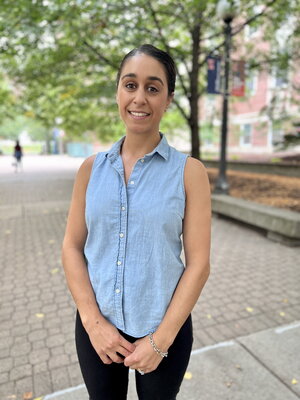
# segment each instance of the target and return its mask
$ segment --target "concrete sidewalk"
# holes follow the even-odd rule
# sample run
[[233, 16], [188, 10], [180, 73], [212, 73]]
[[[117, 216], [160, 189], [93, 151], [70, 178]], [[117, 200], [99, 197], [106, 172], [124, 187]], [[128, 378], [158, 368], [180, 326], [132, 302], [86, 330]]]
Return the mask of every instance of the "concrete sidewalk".
[[[63, 390], [68, 400], [86, 400], [83, 389], [70, 392], [66, 390], [83, 384], [77, 358], [74, 340], [74, 303], [67, 288], [61, 262], [61, 246], [75, 174], [82, 160], [63, 156], [24, 156], [24, 169], [22, 173], [15, 174], [11, 165], [11, 157], [0, 156], [0, 395], [0, 400], [53, 399]], [[300, 283], [299, 250], [270, 241], [260, 233], [246, 227], [221, 218], [213, 218], [212, 231], [211, 275], [193, 311], [194, 351], [189, 369], [192, 374], [191, 379], [185, 379], [179, 399], [199, 400], [250, 399], [268, 399], [266, 394], [253, 395], [256, 391], [265, 389], [275, 394], [269, 398], [284, 400], [291, 398], [292, 394], [282, 381], [286, 382], [292, 390], [299, 390], [300, 383], [291, 385], [292, 378], [300, 382], [299, 371], [291, 372], [280, 364], [285, 360], [290, 369], [299, 355], [293, 342], [288, 345], [288, 350], [275, 347], [274, 340], [270, 345], [276, 364], [260, 356], [262, 364], [245, 349], [244, 338], [260, 338], [255, 344], [262, 343], [265, 349], [270, 342], [261, 336], [263, 331], [271, 332], [268, 337], [283, 338], [286, 345], [289, 332], [300, 333], [294, 328], [281, 335], [273, 333], [277, 327], [294, 323], [300, 320]], [[234, 344], [221, 347], [219, 343], [230, 341]], [[271, 387], [268, 379], [264, 382], [261, 376], [271, 376]], [[280, 375], [284, 370], [288, 373], [286, 381]], [[281, 396], [278, 387], [290, 394]], [[236, 364], [241, 365], [242, 369], [236, 368]], [[134, 389], [131, 382], [130, 391]]]
[[[220, 343], [193, 351], [190, 363], [177, 400], [215, 400], [219, 399], [242, 400], [295, 400], [300, 398], [300, 321], [274, 329], [266, 330], [246, 336], [239, 337], [234, 340]], [[88, 400], [88, 396], [84, 385], [79, 385], [44, 397], [44, 400]], [[134, 374], [130, 373], [129, 400], [136, 400], [137, 396], [135, 392]]]

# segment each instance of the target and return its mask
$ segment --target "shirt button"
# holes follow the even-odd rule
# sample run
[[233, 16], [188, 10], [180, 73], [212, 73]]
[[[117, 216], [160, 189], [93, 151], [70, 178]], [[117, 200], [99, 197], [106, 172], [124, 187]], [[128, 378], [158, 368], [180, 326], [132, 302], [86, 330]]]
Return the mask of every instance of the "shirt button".
[[123, 263], [121, 261], [117, 261], [117, 265], [121, 265]]
[[121, 233], [119, 234], [120, 238], [123, 238], [125, 236], [123, 235], [125, 234]]
[[140, 160], [143, 164], [145, 160], [143, 158]]
[[116, 289], [115, 291], [117, 294], [120, 293], [120, 289]]
[[123, 207], [122, 205], [121, 210], [124, 211], [125, 209], [124, 205]]
[[130, 184], [133, 185], [134, 185], [134, 181], [130, 181]]

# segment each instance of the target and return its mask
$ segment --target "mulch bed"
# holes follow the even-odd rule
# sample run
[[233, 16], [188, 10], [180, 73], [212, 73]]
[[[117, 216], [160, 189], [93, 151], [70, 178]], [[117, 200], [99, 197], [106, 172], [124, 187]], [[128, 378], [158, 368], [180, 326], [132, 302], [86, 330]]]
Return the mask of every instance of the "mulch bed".
[[[300, 178], [275, 175], [251, 173], [239, 171], [227, 170], [227, 177], [230, 187], [230, 195], [236, 197], [256, 202], [263, 204], [286, 209], [298, 212], [300, 212]], [[208, 168], [208, 173], [212, 190], [213, 190], [215, 181], [218, 175], [218, 170], [213, 168]]]

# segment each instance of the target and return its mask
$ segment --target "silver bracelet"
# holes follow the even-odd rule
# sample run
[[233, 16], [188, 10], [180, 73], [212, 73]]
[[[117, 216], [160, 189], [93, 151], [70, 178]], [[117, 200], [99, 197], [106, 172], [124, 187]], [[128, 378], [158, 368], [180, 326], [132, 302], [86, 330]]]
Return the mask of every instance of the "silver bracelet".
[[163, 358], [168, 356], [168, 352], [162, 352], [156, 345], [153, 338], [153, 334], [152, 331], [149, 335], [149, 340], [151, 345], [155, 352]]

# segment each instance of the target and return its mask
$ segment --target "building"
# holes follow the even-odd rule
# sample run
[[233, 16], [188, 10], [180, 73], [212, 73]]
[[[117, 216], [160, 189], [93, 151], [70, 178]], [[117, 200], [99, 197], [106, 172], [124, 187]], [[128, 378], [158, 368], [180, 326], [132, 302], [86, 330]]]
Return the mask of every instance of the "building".
[[[276, 143], [281, 141], [284, 135], [296, 131], [295, 125], [300, 121], [300, 71], [291, 63], [288, 73], [282, 73], [269, 65], [263, 63], [264, 55], [270, 53], [271, 45], [262, 39], [262, 30], [254, 30], [246, 26], [242, 35], [235, 40], [235, 48], [231, 55], [232, 60], [246, 60], [245, 77], [245, 95], [241, 97], [230, 96], [228, 134], [228, 154], [254, 153], [259, 154], [273, 153], [276, 149]], [[201, 102], [201, 123], [204, 152], [217, 152], [220, 138], [221, 113], [222, 95], [206, 95]], [[251, 69], [247, 66], [248, 52], [250, 48], [262, 56], [257, 61], [262, 63], [255, 69]]]

